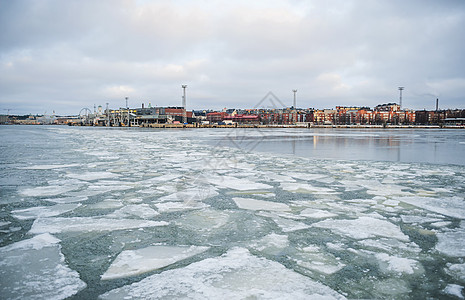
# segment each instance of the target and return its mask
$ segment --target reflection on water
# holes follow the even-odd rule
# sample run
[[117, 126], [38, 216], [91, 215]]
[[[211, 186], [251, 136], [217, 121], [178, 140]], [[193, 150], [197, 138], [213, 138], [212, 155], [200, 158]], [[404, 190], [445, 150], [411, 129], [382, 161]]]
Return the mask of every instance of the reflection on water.
[[465, 165], [465, 133], [461, 130], [433, 130], [429, 129], [395, 130], [344, 129], [255, 129], [253, 130], [242, 130], [242, 132], [229, 135], [220, 142], [220, 144], [250, 150], [249, 147], [241, 147], [249, 144], [253, 141], [260, 141], [254, 145], [253, 151], [270, 152], [322, 159], [363, 160], [382, 161], [415, 162], [441, 164], [454, 164]]

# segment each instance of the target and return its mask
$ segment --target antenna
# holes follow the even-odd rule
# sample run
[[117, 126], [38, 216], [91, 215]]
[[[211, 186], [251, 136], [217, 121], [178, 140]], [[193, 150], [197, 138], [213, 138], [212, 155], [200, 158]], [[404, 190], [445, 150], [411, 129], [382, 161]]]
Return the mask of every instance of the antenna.
[[400, 110], [402, 110], [402, 92], [404, 89], [404, 87], [398, 87], [398, 89], [400, 92], [400, 97], [399, 102]]
[[183, 97], [182, 101], [183, 111], [183, 123], [187, 123], [187, 119], [186, 104], [186, 91], [187, 85], [182, 85], [183, 91]]

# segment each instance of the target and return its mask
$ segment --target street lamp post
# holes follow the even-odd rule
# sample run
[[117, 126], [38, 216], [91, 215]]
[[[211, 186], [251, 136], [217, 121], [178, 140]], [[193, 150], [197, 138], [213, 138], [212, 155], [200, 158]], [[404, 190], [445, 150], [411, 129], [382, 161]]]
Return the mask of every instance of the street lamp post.
[[297, 119], [296, 103], [296, 94], [297, 90], [295, 89], [293, 90], [292, 90], [294, 94], [293, 109], [294, 107], [294, 124], [296, 123]]
[[128, 114], [128, 118], [127, 125], [129, 128], [130, 124], [130, 117], [129, 110], [128, 101], [128, 97], [125, 97], [126, 101], [126, 107]]
[[187, 123], [187, 119], [186, 104], [186, 91], [187, 85], [182, 85], [183, 91], [183, 97], [182, 101], [183, 111], [183, 122], [184, 124]]

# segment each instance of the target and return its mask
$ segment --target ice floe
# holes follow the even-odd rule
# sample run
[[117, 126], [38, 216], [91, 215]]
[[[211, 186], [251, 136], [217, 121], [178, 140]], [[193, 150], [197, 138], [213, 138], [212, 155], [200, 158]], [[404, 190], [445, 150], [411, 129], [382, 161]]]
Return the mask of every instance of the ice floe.
[[208, 178], [209, 182], [221, 188], [227, 188], [231, 189], [244, 191], [249, 190], [254, 190], [269, 189], [273, 187], [263, 183], [255, 182], [246, 178], [240, 178], [229, 176], [217, 176], [215, 177]]
[[287, 204], [276, 202], [267, 201], [248, 198], [233, 198], [233, 200], [239, 208], [243, 209], [252, 210], [257, 210], [278, 211], [290, 211], [290, 207]]
[[121, 176], [121, 175], [110, 172], [83, 172], [85, 173], [73, 174], [67, 174], [66, 176], [70, 178], [77, 179], [85, 181], [93, 181], [103, 179], [113, 178], [117, 178]]
[[465, 282], [465, 263], [459, 264], [453, 264], [449, 263], [447, 266], [446, 270], [445, 268], [446, 273], [453, 277], [457, 280], [459, 280], [463, 282]]
[[272, 233], [252, 243], [248, 246], [253, 249], [264, 253], [270, 255], [277, 255], [283, 251], [283, 250], [289, 246], [289, 240], [287, 235], [281, 235], [274, 233]]
[[0, 248], [0, 275], [1, 281], [0, 290], [1, 298], [8, 299], [64, 299], [73, 295], [86, 287], [86, 285], [80, 278], [78, 273], [67, 266], [65, 262], [65, 258], [61, 252], [60, 240], [48, 234], [42, 234], [29, 239], [20, 241], [9, 245], [5, 247]]
[[168, 223], [164, 221], [134, 220], [136, 219], [120, 219], [85, 217], [80, 217], [64, 218], [59, 217], [55, 218], [40, 218], [35, 220], [29, 232], [34, 234], [45, 233], [77, 232], [84, 231], [82, 232], [98, 231], [107, 231], [122, 230], [140, 228], [162, 226], [168, 225]]
[[413, 274], [417, 270], [422, 269], [419, 262], [415, 260], [401, 257], [391, 256], [385, 253], [378, 253], [374, 256], [379, 260], [380, 269], [387, 273], [392, 272], [400, 275], [403, 274]]
[[49, 186], [43, 186], [31, 188], [28, 188], [21, 191], [21, 194], [25, 196], [36, 197], [55, 196], [67, 193], [68, 192], [74, 191], [80, 188], [80, 186], [72, 185], [51, 185]]
[[323, 210], [308, 208], [307, 208], [302, 211], [301, 211], [300, 215], [306, 217], [316, 219], [330, 218], [338, 216], [337, 214], [327, 211]]
[[465, 230], [464, 226], [459, 228], [451, 231], [441, 232], [437, 234], [438, 241], [436, 245], [436, 250], [448, 256], [455, 257], [465, 257]]
[[306, 229], [311, 227], [310, 225], [290, 219], [281, 217], [279, 214], [273, 212], [273, 213], [262, 211], [258, 213], [257, 214], [257, 215], [270, 218], [280, 227], [283, 232], [292, 232], [294, 231]]
[[459, 299], [464, 299], [464, 297], [462, 294], [463, 288], [464, 287], [456, 284], [449, 284], [444, 288], [443, 293], [457, 297]]
[[50, 217], [57, 216], [62, 214], [73, 210], [82, 204], [58, 204], [51, 206], [44, 206], [34, 207], [12, 211], [12, 215], [16, 218], [21, 220], [34, 219], [41, 217]]
[[316, 246], [309, 246], [307, 247], [301, 248], [299, 252], [291, 257], [298, 265], [308, 270], [326, 275], [330, 275], [342, 269], [346, 265], [341, 262], [339, 258], [336, 257], [330, 253], [323, 251], [320, 247]]
[[286, 268], [279, 263], [251, 255], [245, 248], [234, 248], [220, 257], [210, 258], [194, 263], [183, 268], [168, 271], [148, 277], [139, 282], [113, 290], [100, 297], [104, 299], [143, 299], [166, 298], [215, 299], [245, 299], [249, 298], [276, 299], [345, 299], [345, 297], [330, 288], [307, 277]]
[[209, 198], [217, 196], [219, 193], [211, 187], [201, 187], [197, 188], [193, 188], [181, 191], [165, 196], [159, 198], [158, 201], [183, 201], [187, 202], [194, 201], [202, 201]]
[[189, 201], [187, 202], [165, 202], [153, 204], [157, 207], [158, 211], [163, 213], [165, 212], [180, 211], [187, 210], [200, 209], [205, 208], [210, 206], [202, 202], [194, 201]]
[[137, 275], [162, 268], [201, 253], [209, 249], [209, 247], [193, 246], [159, 246], [157, 245], [135, 250], [126, 250], [120, 253], [107, 270], [101, 277], [102, 280], [106, 280], [120, 278]]
[[349, 219], [343, 220], [326, 220], [315, 223], [311, 226], [329, 229], [336, 233], [356, 239], [363, 239], [377, 237], [388, 237], [395, 238], [402, 241], [409, 241], [409, 237], [402, 233], [402, 232], [398, 226], [388, 221], [370, 217], [359, 217], [358, 219], [350, 220]]
[[230, 220], [230, 214], [226, 212], [207, 208], [201, 210], [193, 211], [187, 214], [180, 219], [176, 221], [176, 224], [183, 228], [195, 231], [202, 232], [210, 232], [220, 228], [226, 225]]
[[107, 217], [114, 218], [118, 218], [135, 217], [143, 219], [148, 219], [153, 218], [161, 214], [152, 208], [147, 204], [130, 204], [132, 205], [127, 205], [106, 216]]
[[333, 190], [333, 189], [322, 187], [313, 186], [309, 184], [305, 183], [283, 182], [281, 184], [281, 188], [284, 190], [289, 191], [295, 193], [305, 193], [326, 194], [338, 194], [340, 193]]
[[465, 202], [463, 198], [459, 197], [429, 198], [431, 197], [402, 197], [396, 199], [401, 201], [420, 208], [444, 215], [460, 219], [465, 219]]

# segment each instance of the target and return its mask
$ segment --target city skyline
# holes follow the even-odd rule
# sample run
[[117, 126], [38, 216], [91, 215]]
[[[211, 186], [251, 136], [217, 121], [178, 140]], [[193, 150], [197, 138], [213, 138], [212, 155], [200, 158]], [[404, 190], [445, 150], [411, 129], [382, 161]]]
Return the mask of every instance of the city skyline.
[[457, 0], [438, 1], [379, 1], [366, 3], [359, 1], [262, 1], [252, 3], [244, 1], [130, 1], [35, 1], [0, 1], [0, 23], [5, 30], [0, 37], [0, 114], [39, 114], [56, 112], [61, 115], [77, 114], [81, 108], [108, 103], [114, 108], [125, 107], [125, 97], [129, 97], [129, 106], [136, 107], [149, 102], [154, 106], [182, 106], [183, 85], [187, 85], [187, 109], [253, 108], [270, 90], [287, 106], [292, 106], [296, 89], [297, 107], [332, 108], [336, 106], [374, 106], [384, 103], [399, 103], [399, 87], [406, 87], [402, 92], [402, 107], [417, 110], [434, 110], [437, 97], [441, 108], [463, 108], [465, 93], [465, 62], [462, 58], [465, 48], [465, 42], [458, 37], [465, 35], [465, 2]]

